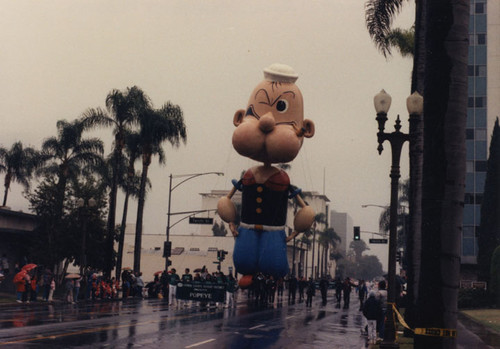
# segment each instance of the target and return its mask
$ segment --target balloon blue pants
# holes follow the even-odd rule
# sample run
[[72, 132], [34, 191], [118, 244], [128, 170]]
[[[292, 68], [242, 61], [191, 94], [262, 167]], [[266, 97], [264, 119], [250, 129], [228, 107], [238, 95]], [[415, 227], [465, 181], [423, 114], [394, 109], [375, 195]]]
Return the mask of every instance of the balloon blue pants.
[[233, 255], [233, 262], [238, 273], [245, 275], [252, 275], [259, 272], [278, 278], [285, 276], [289, 271], [289, 267], [287, 258], [286, 235], [284, 230], [274, 231], [257, 230], [239, 227], [238, 231], [239, 233], [235, 241], [235, 245]]

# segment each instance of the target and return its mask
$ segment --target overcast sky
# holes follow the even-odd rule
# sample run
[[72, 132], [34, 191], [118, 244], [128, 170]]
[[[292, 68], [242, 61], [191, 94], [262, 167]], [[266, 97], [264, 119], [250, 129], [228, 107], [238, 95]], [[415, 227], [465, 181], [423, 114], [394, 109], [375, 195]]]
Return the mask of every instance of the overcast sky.
[[[44, 139], [56, 134], [56, 122], [61, 119], [72, 120], [79, 117], [88, 107], [104, 107], [105, 96], [114, 88], [122, 90], [135, 84], [147, 93], [157, 108], [169, 100], [183, 109], [188, 132], [187, 145], [174, 149], [166, 145], [167, 163], [163, 168], [154, 161], [149, 172], [153, 187], [145, 206], [144, 233], [165, 233], [169, 174], [224, 171], [225, 177], [204, 176], [184, 184], [172, 193], [172, 211], [200, 209], [201, 199], [198, 194], [215, 189], [231, 189], [230, 180], [255, 163], [238, 155], [231, 146], [233, 112], [245, 107], [251, 91], [263, 77], [261, 70], [274, 62], [291, 65], [299, 75], [297, 83], [304, 96], [305, 116], [316, 123], [316, 135], [305, 141], [300, 154], [291, 164], [290, 181], [304, 190], [324, 193], [331, 200], [330, 209], [348, 213], [363, 231], [378, 231], [379, 207], [361, 208], [363, 204], [388, 205], [390, 189], [390, 148], [388, 143], [380, 157], [377, 152], [375, 111], [372, 97], [383, 88], [394, 98], [385, 129], [392, 131], [396, 115], [401, 114], [404, 132], [408, 131], [408, 119], [405, 102], [410, 90], [411, 60], [395, 55], [387, 60], [376, 50], [367, 33], [364, 22], [364, 0], [306, 1], [281, 0], [243, 1], [232, 0], [132, 1], [56, 1], [0, 0], [0, 82], [0, 145], [9, 148], [16, 141], [39, 148]], [[28, 211], [28, 203], [23, 197], [19, 186], [13, 184], [7, 204], [16, 210]], [[413, 20], [413, 3], [405, 3], [405, 9], [396, 22], [402, 27], [410, 27]], [[408, 176], [408, 145], [404, 146], [402, 164], [402, 180]], [[111, 144], [111, 129], [92, 133], [103, 138], [109, 151]], [[178, 224], [171, 232], [176, 233], [196, 231], [198, 226]], [[370, 246], [381, 258], [382, 264], [387, 265], [385, 246]], [[130, 209], [129, 222], [135, 224], [136, 204]], [[362, 237], [366, 242], [370, 236], [363, 233]]]

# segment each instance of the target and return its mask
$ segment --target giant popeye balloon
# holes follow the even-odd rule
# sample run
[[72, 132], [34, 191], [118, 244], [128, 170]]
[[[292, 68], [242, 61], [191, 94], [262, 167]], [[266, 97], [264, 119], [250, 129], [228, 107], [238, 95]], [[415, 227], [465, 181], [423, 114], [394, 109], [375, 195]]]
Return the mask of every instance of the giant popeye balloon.
[[[271, 165], [275, 163], [286, 163], [292, 161], [297, 155], [305, 138], [313, 137], [315, 129], [313, 122], [303, 117], [303, 97], [295, 82], [298, 76], [291, 67], [281, 64], [273, 64], [264, 70], [264, 80], [257, 85], [250, 97], [246, 110], [239, 110], [235, 113], [233, 122], [236, 127], [232, 139], [233, 146], [239, 154], [263, 163], [247, 170], [239, 181], [233, 181], [234, 187], [228, 196], [220, 199], [218, 203], [218, 213], [223, 220], [228, 223], [232, 234], [236, 237], [233, 258], [236, 270], [244, 275], [240, 280], [240, 286], [244, 287], [251, 284], [252, 276], [258, 272], [278, 277], [284, 277], [289, 271], [287, 257], [286, 242], [298, 234], [310, 228], [314, 220], [314, 210], [304, 203], [299, 194], [300, 190], [291, 186], [288, 175], [282, 170]], [[300, 208], [294, 219], [294, 233], [287, 238], [285, 232], [286, 217], [289, 198], [295, 198]], [[236, 209], [231, 199], [237, 189], [242, 191], [241, 223], [238, 228], [235, 224]]]

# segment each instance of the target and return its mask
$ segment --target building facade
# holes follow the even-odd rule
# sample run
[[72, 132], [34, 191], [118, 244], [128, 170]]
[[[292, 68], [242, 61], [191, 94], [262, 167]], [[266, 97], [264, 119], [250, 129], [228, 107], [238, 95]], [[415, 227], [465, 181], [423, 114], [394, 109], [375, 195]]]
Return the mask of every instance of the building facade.
[[468, 97], [466, 143], [466, 185], [465, 190], [461, 258], [462, 264], [476, 264], [478, 251], [477, 242], [478, 229], [481, 221], [480, 212], [486, 176], [489, 143], [494, 122], [494, 118], [499, 115], [499, 99], [500, 60], [499, 53], [500, 47], [499, 36], [500, 1], [471, 0], [470, 5], [469, 38], [468, 71]]
[[330, 223], [339, 237], [342, 239], [337, 249], [345, 258], [347, 256], [348, 250], [350, 244], [353, 239], [353, 221], [348, 213], [338, 212], [331, 210]]

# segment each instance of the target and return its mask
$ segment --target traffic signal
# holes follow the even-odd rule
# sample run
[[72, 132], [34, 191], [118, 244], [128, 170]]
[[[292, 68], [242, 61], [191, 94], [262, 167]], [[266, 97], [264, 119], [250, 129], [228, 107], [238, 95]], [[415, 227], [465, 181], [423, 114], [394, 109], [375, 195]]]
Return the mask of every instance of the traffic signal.
[[217, 257], [218, 261], [224, 261], [225, 257], [225, 256], [228, 252], [224, 250], [218, 250], [217, 253]]
[[354, 241], [359, 241], [360, 239], [360, 228], [359, 226], [355, 226], [353, 227], [354, 233]]
[[171, 255], [171, 250], [172, 242], [170, 241], [165, 241], [164, 244], [164, 250], [163, 257], [166, 258], [170, 257]]

